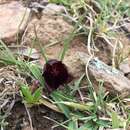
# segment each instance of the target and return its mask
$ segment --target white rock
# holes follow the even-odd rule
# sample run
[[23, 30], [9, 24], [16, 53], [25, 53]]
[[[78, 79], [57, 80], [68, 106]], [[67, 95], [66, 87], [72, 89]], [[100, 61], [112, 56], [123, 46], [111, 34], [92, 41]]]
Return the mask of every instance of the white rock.
[[45, 14], [53, 14], [66, 12], [64, 11], [66, 10], [64, 6], [53, 4], [51, 3], [47, 5], [43, 12]]

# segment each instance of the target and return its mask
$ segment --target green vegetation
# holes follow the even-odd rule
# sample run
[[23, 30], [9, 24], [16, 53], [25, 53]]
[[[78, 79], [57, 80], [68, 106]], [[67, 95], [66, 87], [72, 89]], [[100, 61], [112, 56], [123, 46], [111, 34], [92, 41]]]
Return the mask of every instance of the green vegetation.
[[[59, 122], [55, 121], [57, 124], [69, 130], [95, 130], [109, 128], [123, 128], [127, 129], [130, 123], [130, 112], [127, 105], [121, 97], [118, 94], [113, 97], [110, 93], [106, 93], [103, 87], [104, 84], [103, 81], [99, 81], [98, 87], [100, 91], [96, 92], [92, 83], [88, 82], [86, 75], [84, 74], [76, 81], [72, 84], [65, 85], [64, 90], [56, 90], [52, 92], [49, 96], [50, 96], [49, 100], [43, 97], [41, 92], [45, 90], [45, 83], [44, 79], [42, 75], [42, 67], [36, 64], [32, 63], [28, 61], [21, 60], [19, 56], [15, 57], [5, 44], [0, 40], [0, 66], [15, 66], [19, 73], [31, 77], [31, 80], [37, 80], [40, 82], [40, 86], [33, 92], [29, 89], [29, 85], [26, 83], [19, 83], [20, 90], [19, 90], [23, 99], [24, 103], [32, 105], [43, 104], [45, 105], [44, 102], [48, 102], [47, 106], [49, 107], [49, 103], [52, 103], [58, 109], [56, 110], [61, 112], [65, 115], [66, 121], [64, 122]], [[118, 29], [122, 26], [126, 19], [130, 14], [130, 6], [126, 0], [95, 0], [91, 1], [83, 0], [50, 0], [50, 2], [63, 5], [65, 6], [69, 14], [70, 15], [63, 15], [71, 20], [75, 27], [74, 30], [67, 39], [64, 40], [64, 47], [59, 56], [59, 60], [63, 60], [66, 52], [72, 39], [77, 35], [84, 35], [87, 39], [87, 45], [88, 51], [90, 55], [94, 55], [96, 49], [95, 42], [100, 38], [108, 44], [112, 46], [111, 39], [115, 39], [118, 32]], [[114, 57], [114, 61], [113, 65], [117, 68], [121, 61], [122, 62], [125, 57], [121, 54], [119, 59], [117, 51], [112, 58]], [[3, 116], [0, 116], [0, 123], [1, 127], [8, 124], [5, 121]], [[84, 88], [82, 88], [81, 83], [84, 79], [89, 84]], [[41, 51], [46, 62], [47, 58], [45, 55], [44, 49]], [[35, 41], [40, 45], [37, 35]], [[82, 93], [82, 89], [86, 93], [84, 94]], [[119, 50], [121, 49], [119, 45]]]
[[38, 103], [41, 97], [42, 90], [43, 89], [39, 88], [36, 90], [35, 91], [32, 95], [32, 93], [28, 86], [24, 85], [21, 85], [21, 94], [24, 100], [29, 104], [34, 104]]

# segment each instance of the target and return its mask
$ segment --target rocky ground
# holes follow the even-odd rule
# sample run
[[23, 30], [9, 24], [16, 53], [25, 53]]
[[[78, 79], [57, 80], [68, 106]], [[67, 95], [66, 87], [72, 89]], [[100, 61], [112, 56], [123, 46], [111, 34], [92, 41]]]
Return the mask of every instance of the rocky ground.
[[[69, 37], [74, 27], [72, 23], [61, 15], [58, 14], [63, 13], [66, 11], [64, 6], [49, 3], [45, 0], [41, 0], [33, 2], [32, 0], [27, 2], [25, 1], [4, 0], [0, 0], [0, 38], [10, 49], [14, 53], [22, 54], [26, 57], [30, 57], [34, 60], [38, 61], [41, 66], [42, 66], [46, 63], [40, 53], [40, 47], [46, 48], [45, 49], [46, 54], [49, 59], [56, 59], [63, 48], [64, 40], [65, 38]], [[33, 130], [51, 130], [53, 125], [54, 127], [57, 123], [51, 120], [56, 120], [62, 122], [66, 119], [63, 115], [53, 111], [53, 110], [42, 105], [32, 107], [27, 110], [25, 106], [21, 103], [21, 99], [18, 93], [17, 86], [14, 85], [17, 80], [24, 81], [24, 78], [16, 74], [16, 70], [12, 66], [0, 67], [0, 99], [1, 97], [1, 93], [5, 93], [7, 95], [3, 97], [7, 100], [4, 103], [0, 102], [0, 104], [4, 109], [4, 105], [6, 109], [1, 111], [7, 111], [7, 120], [8, 124], [6, 130], [31, 130], [30, 125], [30, 119], [28, 114], [28, 110], [31, 116], [32, 122], [34, 128]], [[113, 73], [109, 75], [109, 72], [102, 70], [100, 71], [93, 68], [96, 66], [90, 66], [90, 73], [94, 79], [98, 79], [102, 78], [106, 83], [105, 85], [109, 90], [112, 89], [120, 93], [124, 91], [130, 92], [130, 83], [129, 78], [130, 68], [130, 64], [129, 60], [130, 56], [129, 54], [130, 50], [130, 37], [123, 31], [118, 34], [116, 39], [111, 39], [112, 46], [102, 39], [98, 38], [96, 42], [96, 46], [95, 57], [100, 58], [98, 59], [104, 62], [100, 64], [112, 66], [113, 62], [112, 58], [114, 51], [117, 42], [120, 41], [124, 43], [120, 50], [123, 55], [129, 57], [117, 67], [121, 74], [117, 76], [113, 77]], [[77, 36], [71, 41], [70, 46], [67, 52], [63, 61], [67, 66], [69, 71], [73, 76], [75, 81], [81, 77], [85, 72], [85, 64], [87, 63], [82, 63], [83, 58], [79, 58], [78, 53], [83, 52], [88, 55], [89, 54], [89, 50], [87, 46], [87, 37], [83, 35], [84, 36]], [[28, 51], [29, 48], [34, 48], [34, 55], [29, 56]], [[34, 41], [35, 37], [38, 37], [40, 45]], [[63, 130], [65, 128], [57, 127], [53, 130]], [[125, 28], [129, 28], [130, 24], [128, 23]], [[121, 54], [117, 54], [117, 58]], [[96, 88], [98, 83], [95, 83]], [[119, 78], [122, 77], [122, 80]], [[46, 118], [49, 117], [49, 119]]]

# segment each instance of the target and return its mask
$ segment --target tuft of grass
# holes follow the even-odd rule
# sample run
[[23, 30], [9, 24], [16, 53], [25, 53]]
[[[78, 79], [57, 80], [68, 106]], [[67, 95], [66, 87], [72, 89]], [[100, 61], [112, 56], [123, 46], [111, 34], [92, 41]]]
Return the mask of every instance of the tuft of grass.
[[42, 76], [42, 72], [40, 66], [37, 65], [32, 63], [21, 60], [19, 57], [15, 57], [12, 53], [4, 43], [3, 41], [0, 41], [0, 63], [2, 63], [4, 65], [11, 65], [16, 66], [17, 69], [22, 73], [29, 75], [35, 79], [39, 80], [40, 83], [43, 88], [44, 86], [44, 78]]
[[7, 47], [1, 39], [0, 41], [0, 63], [6, 65], [11, 65], [18, 64], [17, 60], [15, 58], [11, 52]]
[[38, 104], [41, 98], [42, 90], [42, 88], [41, 87], [35, 90], [35, 91], [32, 95], [32, 93], [28, 86], [23, 84], [23, 86], [22, 84], [20, 90], [21, 88], [21, 94], [24, 100], [25, 101], [29, 104], [31, 105]]

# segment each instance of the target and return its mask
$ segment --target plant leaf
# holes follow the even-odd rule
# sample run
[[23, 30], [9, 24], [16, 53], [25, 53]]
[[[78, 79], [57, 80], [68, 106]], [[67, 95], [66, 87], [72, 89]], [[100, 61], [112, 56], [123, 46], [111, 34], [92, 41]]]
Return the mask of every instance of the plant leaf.
[[77, 120], [72, 121], [74, 120], [70, 121], [68, 125], [68, 130], [78, 130], [78, 125]]
[[118, 116], [116, 112], [112, 112], [112, 116], [111, 114], [112, 118], [112, 128], [114, 129], [115, 128], [119, 128], [120, 124], [120, 122], [118, 118]]
[[[68, 107], [63, 104], [59, 103], [57, 103], [57, 104], [60, 109], [65, 115], [67, 118], [70, 118], [70, 111]], [[55, 102], [59, 102], [64, 101], [60, 98], [59, 97], [55, 92], [55, 90], [51, 95], [51, 96]]]
[[31, 72], [36, 79], [39, 80], [39, 81], [42, 86], [43, 88], [44, 86], [44, 77], [43, 77], [39, 67], [37, 65], [33, 64], [28, 64], [28, 67]]
[[29, 103], [32, 103], [33, 99], [33, 97], [30, 90], [29, 91], [29, 87], [25, 85], [22, 85], [21, 88], [22, 95], [23, 95], [25, 100]]
[[33, 100], [34, 102], [38, 102], [40, 100], [42, 92], [42, 88], [41, 87], [39, 88], [34, 92], [33, 96]]

